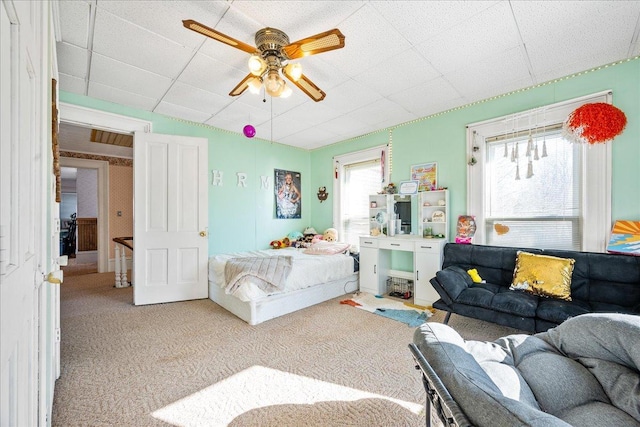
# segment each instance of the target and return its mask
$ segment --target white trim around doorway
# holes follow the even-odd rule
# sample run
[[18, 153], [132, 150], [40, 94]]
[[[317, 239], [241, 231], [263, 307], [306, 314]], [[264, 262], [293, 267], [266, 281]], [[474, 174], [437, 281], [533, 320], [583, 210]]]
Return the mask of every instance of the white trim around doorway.
[[[60, 121], [74, 125], [122, 133], [130, 133], [141, 132], [148, 133], [152, 132], [152, 123], [148, 121], [92, 109], [67, 103], [59, 102]], [[108, 162], [92, 160], [69, 158], [61, 158], [59, 163], [63, 166], [98, 169], [98, 210], [99, 214], [98, 223], [98, 240], [98, 272], [107, 272], [109, 268], [109, 257], [108, 200], [109, 196], [108, 175]], [[86, 166], [75, 166], [82, 163]]]

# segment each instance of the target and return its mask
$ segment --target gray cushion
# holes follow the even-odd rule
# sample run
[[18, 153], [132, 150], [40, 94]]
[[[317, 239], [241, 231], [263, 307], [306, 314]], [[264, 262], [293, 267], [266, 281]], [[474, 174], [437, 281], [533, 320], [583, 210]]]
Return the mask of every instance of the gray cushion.
[[[504, 347], [496, 343], [468, 342], [470, 347], [451, 327], [437, 323], [424, 323], [414, 334], [414, 342], [437, 374], [451, 395], [474, 425], [483, 426], [560, 426], [565, 427], [570, 426], [561, 420], [540, 410], [531, 391], [517, 369], [508, 362], [513, 360], [510, 351], [511, 344], [503, 343]], [[546, 345], [542, 340], [523, 335], [513, 340], [532, 339]]]
[[612, 405], [624, 411], [640, 423], [640, 316], [610, 313], [600, 313], [596, 314], [586, 314], [570, 319], [559, 326], [537, 336], [553, 345], [570, 358], [577, 360], [599, 383]]
[[523, 334], [506, 336], [493, 342], [466, 341], [451, 327], [436, 323], [426, 323], [414, 332], [414, 343], [422, 353], [458, 405], [473, 424], [480, 426], [606, 426], [640, 427], [640, 316], [610, 314], [588, 314], [575, 317], [548, 331], [531, 336]]

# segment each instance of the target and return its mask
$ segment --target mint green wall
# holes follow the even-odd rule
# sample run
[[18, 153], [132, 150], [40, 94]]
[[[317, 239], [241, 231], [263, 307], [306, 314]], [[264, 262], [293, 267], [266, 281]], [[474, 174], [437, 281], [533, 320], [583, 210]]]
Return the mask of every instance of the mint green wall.
[[[209, 142], [209, 254], [269, 248], [269, 241], [279, 239], [296, 230], [302, 231], [310, 222], [312, 207], [312, 196], [316, 202], [315, 193], [310, 193], [310, 164], [308, 151], [255, 138], [249, 139], [240, 134], [223, 131], [210, 127], [171, 118], [83, 96], [61, 92], [59, 101], [145, 120], [152, 122], [154, 133], [190, 136], [207, 138]], [[274, 169], [284, 169], [300, 172], [302, 179], [302, 219], [275, 219], [274, 200]], [[211, 170], [217, 170], [223, 173], [222, 186], [212, 186], [211, 179]], [[247, 188], [237, 186], [237, 173], [247, 173]], [[269, 176], [269, 188], [261, 189], [260, 175]]]
[[[320, 232], [333, 225], [333, 156], [384, 144], [389, 141], [389, 129], [311, 151], [303, 150], [212, 128], [87, 97], [61, 92], [59, 101], [151, 121], [154, 133], [204, 137], [209, 140], [209, 170], [223, 171], [223, 186], [213, 186], [209, 180], [209, 254], [267, 248], [271, 240], [284, 237], [290, 232], [312, 225]], [[626, 114], [628, 121], [625, 131], [613, 142], [612, 219], [640, 220], [640, 60], [636, 59], [534, 88], [398, 126], [392, 130], [393, 150], [391, 182], [409, 180], [410, 166], [418, 163], [436, 161], [438, 165], [438, 184], [449, 188], [452, 219], [466, 212], [466, 140], [465, 125], [609, 89], [613, 91], [614, 104]], [[273, 185], [273, 172], [276, 168], [302, 172], [303, 216], [298, 220], [275, 220]], [[319, 186], [326, 186], [330, 195], [327, 201], [320, 203], [315, 195]], [[237, 187], [237, 172], [247, 173], [248, 188]], [[269, 189], [260, 189], [260, 175], [269, 176]]]
[[[392, 130], [392, 168], [391, 183], [409, 179], [411, 165], [434, 161], [438, 163], [438, 185], [450, 188], [451, 218], [466, 213], [467, 169], [468, 154], [466, 148], [466, 125], [473, 123], [610, 89], [613, 91], [613, 104], [626, 113], [628, 122], [625, 131], [611, 143], [613, 155], [612, 190], [612, 219], [640, 220], [640, 59], [636, 59], [567, 78], [554, 82], [484, 102], [457, 109], [418, 121], [401, 125]], [[389, 129], [311, 151], [312, 176], [311, 189], [321, 186], [332, 187], [332, 157], [338, 155], [386, 143], [389, 139]], [[322, 229], [332, 225], [332, 199], [331, 195], [328, 201], [319, 206], [316, 199], [311, 221]], [[455, 222], [452, 220], [451, 233], [455, 233]]]

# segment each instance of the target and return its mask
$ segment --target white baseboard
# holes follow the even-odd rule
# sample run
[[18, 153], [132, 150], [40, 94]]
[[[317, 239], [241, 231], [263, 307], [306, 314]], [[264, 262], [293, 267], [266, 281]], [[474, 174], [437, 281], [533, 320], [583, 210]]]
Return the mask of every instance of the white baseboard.
[[[111, 258], [109, 259], [108, 272], [115, 272], [115, 258]], [[133, 261], [131, 257], [127, 257], [129, 258], [126, 258], [127, 270], [131, 270], [132, 268]]]

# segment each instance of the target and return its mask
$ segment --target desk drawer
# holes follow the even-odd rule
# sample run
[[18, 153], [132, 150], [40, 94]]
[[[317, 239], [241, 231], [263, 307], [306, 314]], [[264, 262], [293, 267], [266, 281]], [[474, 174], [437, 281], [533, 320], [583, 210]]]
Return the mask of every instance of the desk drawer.
[[378, 246], [378, 239], [374, 238], [370, 238], [362, 237], [360, 239], [360, 246], [363, 247], [368, 247], [377, 248]]
[[385, 249], [396, 250], [407, 251], [414, 252], [414, 242], [409, 240], [407, 241], [392, 239], [381, 239], [379, 242], [379, 249]]
[[415, 251], [420, 252], [439, 253], [441, 250], [442, 243], [438, 241], [429, 242], [433, 239], [424, 239], [424, 242], [420, 241], [415, 243]]

